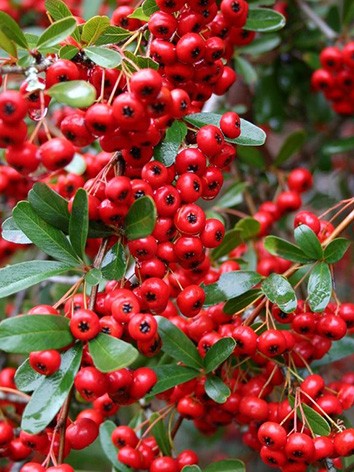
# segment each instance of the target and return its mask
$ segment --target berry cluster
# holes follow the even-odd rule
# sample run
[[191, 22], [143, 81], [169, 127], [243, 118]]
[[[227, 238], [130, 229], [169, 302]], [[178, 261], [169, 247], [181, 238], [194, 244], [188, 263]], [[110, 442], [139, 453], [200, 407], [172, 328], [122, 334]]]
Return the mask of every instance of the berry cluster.
[[343, 46], [342, 50], [338, 47], [334, 46], [327, 47], [323, 49], [320, 55], [321, 68], [317, 70], [313, 73], [311, 81], [313, 89], [317, 91], [321, 91], [329, 102], [336, 113], [346, 115], [354, 115], [354, 81], [353, 77], [354, 65], [353, 57], [354, 53], [354, 42], [350, 41]]

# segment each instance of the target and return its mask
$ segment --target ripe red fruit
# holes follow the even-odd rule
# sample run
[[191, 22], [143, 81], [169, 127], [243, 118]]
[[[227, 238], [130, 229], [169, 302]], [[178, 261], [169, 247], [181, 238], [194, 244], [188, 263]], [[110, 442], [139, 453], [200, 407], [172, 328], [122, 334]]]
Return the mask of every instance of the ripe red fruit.
[[294, 228], [298, 227], [299, 225], [304, 224], [311, 228], [314, 233], [318, 234], [320, 230], [320, 222], [317, 216], [311, 212], [307, 211], [300, 211], [302, 212], [298, 212], [295, 216], [294, 223]]
[[83, 449], [91, 444], [98, 436], [99, 432], [99, 428], [96, 422], [88, 418], [79, 418], [66, 429], [65, 437], [69, 442], [72, 449], [76, 449], [78, 450]]
[[53, 138], [41, 145], [39, 149], [40, 155], [41, 160], [44, 166], [49, 170], [54, 171], [62, 168], [69, 164], [72, 160], [74, 156], [75, 152], [75, 148], [71, 142], [64, 138]]
[[311, 462], [315, 454], [315, 451], [313, 439], [305, 433], [292, 433], [288, 438], [287, 442], [285, 446], [285, 452], [287, 457], [297, 462]]
[[31, 367], [37, 372], [43, 375], [47, 376], [51, 375], [56, 372], [59, 368], [61, 363], [61, 357], [58, 351], [54, 350], [46, 350], [42, 351], [34, 351], [30, 353], [29, 358], [29, 362]]
[[220, 119], [220, 127], [222, 131], [227, 138], [237, 138], [241, 133], [241, 123], [239, 115], [235, 112], [229, 111], [231, 112], [228, 112], [224, 113]]
[[1, 93], [0, 96], [0, 119], [4, 120], [4, 122], [11, 124], [11, 123], [16, 124], [26, 116], [28, 109], [28, 104], [23, 98], [22, 93], [12, 90], [8, 90]]
[[89, 366], [87, 367], [82, 367], [78, 372], [75, 377], [74, 383], [75, 387], [83, 398], [88, 401], [92, 401], [103, 395], [107, 392], [108, 384], [107, 380], [105, 375], [93, 366]]
[[95, 337], [100, 331], [100, 325], [98, 316], [92, 310], [84, 309], [80, 309], [72, 314], [69, 326], [72, 333], [74, 337], [82, 341], [86, 341], [91, 339]]
[[287, 438], [287, 433], [284, 427], [279, 424], [279, 423], [268, 421], [261, 425], [257, 433], [258, 438], [261, 444], [266, 445], [269, 449], [276, 450], [281, 449], [285, 446]]
[[334, 440], [334, 445], [335, 451], [337, 455], [342, 457], [349, 456], [354, 454], [354, 428], [349, 428], [335, 435]]
[[313, 177], [311, 173], [308, 169], [302, 168], [298, 168], [293, 170], [289, 173], [287, 181], [289, 188], [289, 190], [300, 193], [304, 192], [308, 190], [312, 187], [313, 183]]

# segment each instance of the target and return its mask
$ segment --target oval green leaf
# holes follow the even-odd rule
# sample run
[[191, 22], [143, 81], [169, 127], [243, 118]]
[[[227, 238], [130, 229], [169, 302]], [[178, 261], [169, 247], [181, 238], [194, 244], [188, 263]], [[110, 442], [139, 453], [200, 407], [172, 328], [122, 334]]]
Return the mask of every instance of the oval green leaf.
[[241, 311], [250, 305], [262, 295], [261, 289], [253, 289], [237, 297], [231, 299], [227, 301], [222, 310], [227, 314], [233, 315]]
[[177, 327], [166, 318], [161, 317], [157, 317], [158, 321], [158, 331], [161, 337], [163, 344], [162, 349], [166, 354], [192, 368], [199, 369], [203, 368], [203, 362], [195, 346], [191, 340]]
[[104, 258], [102, 262], [102, 276], [108, 280], [120, 280], [124, 276], [126, 269], [126, 256], [122, 243], [118, 242], [108, 251]]
[[311, 258], [317, 260], [323, 258], [323, 250], [320, 242], [318, 238], [311, 228], [304, 224], [298, 226], [294, 231], [294, 236], [297, 243], [303, 252], [305, 254]]
[[69, 328], [69, 320], [61, 316], [53, 315], [21, 315], [3, 320], [0, 324], [0, 346], [3, 351], [13, 353], [26, 353], [48, 349], [58, 349], [67, 346], [73, 341], [73, 337]]
[[264, 242], [264, 246], [269, 253], [273, 255], [279, 256], [285, 259], [293, 262], [302, 263], [308, 263], [314, 260], [308, 257], [307, 257], [305, 253], [297, 246], [283, 239], [276, 236], [267, 236]]
[[291, 313], [296, 309], [297, 305], [297, 300], [295, 292], [293, 288], [290, 284], [286, 278], [278, 274], [273, 273], [268, 276], [262, 283], [261, 287], [262, 291], [267, 298], [273, 303], [277, 304], [280, 309], [286, 313]]
[[101, 270], [97, 268], [93, 268], [85, 274], [85, 280], [88, 285], [95, 286], [101, 283], [101, 282], [103, 278]]
[[175, 161], [176, 156], [179, 149], [187, 133], [187, 126], [182, 121], [175, 120], [172, 124], [167, 130], [165, 137], [163, 140], [155, 149], [154, 155], [155, 159], [161, 162], [168, 167], [172, 165]]
[[221, 404], [226, 402], [227, 398], [229, 397], [231, 393], [230, 389], [219, 377], [215, 376], [211, 376], [206, 379], [205, 385], [205, 391], [208, 396], [217, 403]]
[[112, 69], [117, 67], [121, 64], [122, 60], [121, 54], [116, 51], [107, 48], [102, 46], [90, 46], [83, 49], [88, 58], [92, 60], [96, 64], [104, 68], [110, 68]]
[[[321, 436], [328, 436], [331, 432], [331, 428], [330, 426], [323, 416], [318, 413], [312, 408], [306, 404], [302, 402], [301, 405], [301, 409], [299, 408], [296, 409], [298, 418], [310, 427], [314, 434]], [[295, 400], [293, 396], [289, 396], [288, 399], [291, 406], [294, 407], [295, 404]]]
[[52, 375], [44, 378], [43, 382], [39, 386], [34, 392], [23, 413], [21, 427], [23, 429], [29, 433], [36, 434], [44, 430], [47, 425], [51, 422], [63, 404], [71, 389], [74, 381], [75, 376], [79, 369], [82, 355], [82, 344], [78, 343], [73, 347], [62, 354], [62, 359], [60, 369]]
[[71, 212], [69, 222], [69, 235], [70, 241], [75, 252], [83, 261], [85, 257], [85, 250], [88, 233], [89, 222], [88, 207], [88, 197], [87, 193], [83, 188], [79, 188], [76, 193], [74, 198]]
[[63, 231], [63, 232], [68, 233], [69, 225], [69, 219], [70, 215], [68, 209], [68, 201], [65, 199], [45, 184], [41, 182], [36, 182], [28, 194], [28, 201], [39, 216], [49, 224]]
[[46, 49], [56, 45], [63, 41], [73, 33], [76, 28], [76, 21], [74, 17], [67, 17], [56, 21], [52, 24], [43, 32], [39, 38], [36, 46], [38, 50]]
[[289, 135], [283, 144], [274, 162], [274, 166], [279, 166], [295, 154], [295, 153], [301, 149], [305, 142], [306, 135], [303, 130], [298, 130]]
[[81, 40], [88, 45], [95, 44], [97, 40], [105, 31], [110, 25], [110, 19], [106, 16], [93, 16], [83, 25], [82, 30], [81, 36]]
[[52, 257], [75, 267], [78, 263], [79, 259], [71, 245], [64, 234], [58, 229], [50, 225], [38, 215], [32, 207], [30, 203], [26, 201], [22, 201], [17, 204], [13, 211], [13, 217], [17, 225], [30, 240], [40, 249]]
[[149, 394], [149, 397], [165, 391], [177, 385], [181, 384], [190, 380], [196, 377], [200, 374], [199, 371], [191, 368], [177, 365], [173, 364], [164, 365], [153, 367], [152, 368], [155, 372], [158, 378], [158, 380]]
[[61, 274], [73, 268], [73, 266], [61, 262], [53, 261], [47, 261], [40, 260], [36, 261], [29, 261], [16, 264], [0, 269], [0, 298], [6, 297], [15, 293], [21, 290], [24, 290], [53, 276]]
[[100, 332], [95, 338], [89, 341], [89, 351], [92, 357], [95, 367], [103, 373], [110, 372], [128, 366], [135, 361], [138, 356], [138, 351], [130, 344], [122, 340]]
[[256, 272], [252, 271], [243, 271], [239, 270], [222, 274], [217, 282], [203, 287], [206, 295], [205, 305], [209, 306], [226, 301], [241, 295], [246, 292], [247, 292], [262, 280], [262, 276]]
[[74, 81], [58, 83], [52, 86], [46, 93], [60, 103], [68, 105], [74, 108], [87, 108], [95, 102], [96, 98], [96, 90], [94, 86], [85, 81], [81, 80], [74, 80]]
[[236, 345], [236, 343], [234, 339], [230, 337], [225, 337], [216, 342], [208, 351], [204, 359], [205, 369], [206, 373], [210, 373], [217, 368], [232, 355], [233, 352]]
[[150, 425], [152, 425], [151, 432], [155, 439], [162, 453], [167, 456], [171, 455], [171, 446], [170, 437], [168, 433], [167, 429], [163, 420], [163, 416], [162, 416], [157, 412], [155, 412], [150, 416], [149, 421]]
[[249, 30], [259, 32], [273, 32], [277, 31], [281, 29], [285, 26], [286, 22], [285, 17], [276, 11], [266, 8], [250, 8], [248, 14], [246, 24], [242, 27], [246, 30]]
[[133, 32], [127, 30], [119, 27], [117, 26], [109, 26], [104, 32], [96, 41], [95, 45], [98, 46], [100, 45], [115, 44], [119, 43], [125, 40], [130, 37], [133, 33]]
[[316, 264], [310, 274], [308, 282], [308, 295], [307, 299], [310, 307], [312, 311], [317, 312], [322, 312], [327, 306], [331, 298], [332, 294], [332, 278], [330, 269], [328, 264], [324, 262], [319, 262], [321, 263]]
[[28, 44], [25, 36], [21, 29], [14, 19], [6, 13], [0, 10], [0, 31], [8, 38], [24, 49], [28, 49]]
[[31, 392], [35, 390], [40, 384], [43, 381], [44, 377], [33, 369], [32, 368], [29, 363], [29, 359], [28, 358], [17, 368], [14, 380], [16, 385], [18, 389], [24, 392]]
[[332, 346], [326, 355], [320, 359], [313, 362], [310, 366], [317, 367], [330, 364], [337, 361], [345, 358], [353, 354], [354, 350], [354, 338], [347, 336], [333, 343]]
[[249, 184], [246, 182], [236, 182], [231, 185], [216, 203], [217, 207], [225, 208], [229, 208], [237, 205], [243, 202], [243, 192]]
[[348, 249], [352, 242], [344, 238], [336, 238], [328, 244], [324, 250], [324, 259], [328, 264], [332, 264], [337, 262], [343, 258], [345, 253]]
[[153, 231], [157, 217], [156, 208], [152, 198], [145, 196], [135, 200], [130, 208], [125, 221], [125, 233], [128, 240], [133, 240], [149, 236]]
[[14, 220], [11, 216], [3, 222], [2, 226], [2, 230], [1, 234], [2, 238], [8, 241], [19, 244], [32, 244], [32, 241], [19, 229]]

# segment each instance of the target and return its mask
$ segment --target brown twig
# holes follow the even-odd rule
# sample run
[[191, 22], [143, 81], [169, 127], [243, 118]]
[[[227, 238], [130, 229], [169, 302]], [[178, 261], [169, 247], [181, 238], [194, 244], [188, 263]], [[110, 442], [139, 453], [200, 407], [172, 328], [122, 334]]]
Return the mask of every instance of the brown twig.
[[0, 74], [4, 75], [11, 74], [15, 74], [26, 75], [30, 70], [34, 68], [38, 73], [44, 71], [54, 62], [50, 59], [46, 58], [38, 64], [34, 64], [28, 67], [24, 67], [16, 65], [6, 65], [0, 66]]
[[307, 18], [311, 20], [316, 26], [330, 41], [334, 41], [338, 36], [336, 32], [325, 22], [302, 0], [295, 0], [300, 9]]
[[54, 431], [59, 433], [60, 438], [59, 440], [58, 463], [59, 464], [63, 463], [65, 448], [65, 434], [66, 424], [69, 412], [71, 400], [73, 389], [71, 389], [61, 409], [60, 413], [55, 430]]

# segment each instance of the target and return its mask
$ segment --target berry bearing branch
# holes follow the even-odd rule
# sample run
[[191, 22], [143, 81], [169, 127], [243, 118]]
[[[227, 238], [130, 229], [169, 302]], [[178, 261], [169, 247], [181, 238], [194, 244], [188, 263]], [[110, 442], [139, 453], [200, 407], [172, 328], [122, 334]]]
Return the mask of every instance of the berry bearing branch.
[[[324, 178], [308, 155], [322, 156], [318, 168], [323, 170], [325, 156], [354, 149], [348, 117], [353, 114], [353, 42], [348, 39], [347, 19], [350, 9], [344, 12], [342, 33], [332, 30], [318, 12], [300, 1], [301, 17], [293, 21], [285, 3], [238, 0], [155, 0], [94, 3], [51, 0], [45, 2], [3, 2], [6, 7], [0, 14], [0, 122], [2, 231], [0, 241], [0, 295], [4, 314], [0, 326], [0, 466], [3, 471], [40, 472], [73, 472], [76, 449], [90, 457], [91, 445], [100, 437], [102, 470], [166, 472], [243, 472], [257, 460], [284, 472], [351, 469], [347, 459], [354, 453], [354, 430], [345, 414], [354, 404], [354, 374], [344, 362], [353, 351], [354, 305], [337, 290], [337, 266], [350, 277], [350, 231], [354, 218], [354, 198], [338, 191], [321, 212], [314, 210], [318, 188]], [[301, 58], [311, 99], [324, 101], [309, 88], [321, 90], [338, 116], [321, 135], [319, 122], [309, 112], [307, 133], [296, 123], [296, 96], [273, 107], [271, 64], [284, 63], [286, 54]], [[323, 49], [318, 61], [292, 44], [291, 26], [305, 28], [310, 28], [336, 44]], [[221, 453], [217, 461], [198, 446], [199, 435], [242, 441], [253, 453], [241, 455]], [[277, 129], [278, 115], [287, 118], [290, 132]], [[272, 141], [277, 130], [283, 144], [277, 147]], [[182, 431], [185, 441], [183, 450], [177, 441]], [[281, 50], [282, 36], [289, 49]]]

